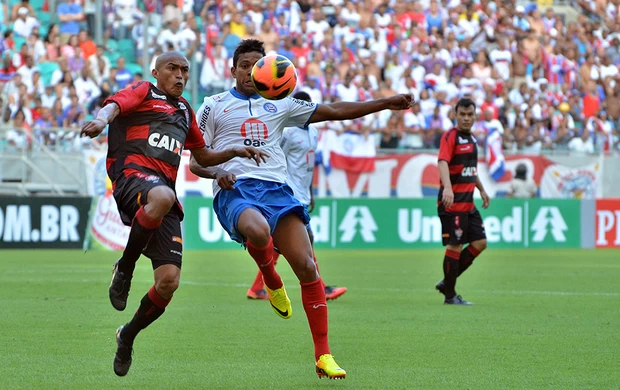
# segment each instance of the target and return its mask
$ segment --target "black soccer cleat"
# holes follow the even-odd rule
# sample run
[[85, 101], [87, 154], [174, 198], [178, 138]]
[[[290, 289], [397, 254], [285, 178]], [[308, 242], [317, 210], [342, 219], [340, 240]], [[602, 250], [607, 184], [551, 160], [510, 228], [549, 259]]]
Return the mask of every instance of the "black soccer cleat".
[[114, 264], [113, 271], [113, 277], [109, 289], [109, 295], [110, 301], [113, 307], [119, 311], [123, 311], [126, 307], [128, 296], [130, 290], [131, 282], [131, 276], [127, 276], [125, 273], [118, 271], [118, 261]]
[[435, 286], [436, 290], [437, 290], [445, 296], [446, 294], [446, 290], [444, 282], [444, 280], [440, 280]]
[[133, 350], [132, 345], [124, 343], [121, 337], [121, 333], [124, 326], [120, 326], [116, 331], [116, 335], [117, 349], [114, 360], [114, 371], [116, 375], [121, 376], [125, 376], [128, 372], [132, 362], [132, 354]]
[[448, 299], [448, 298], [445, 299], [444, 304], [455, 305], [464, 305], [468, 306], [473, 305], [473, 303], [466, 301], [459, 295], [455, 295], [454, 297]]

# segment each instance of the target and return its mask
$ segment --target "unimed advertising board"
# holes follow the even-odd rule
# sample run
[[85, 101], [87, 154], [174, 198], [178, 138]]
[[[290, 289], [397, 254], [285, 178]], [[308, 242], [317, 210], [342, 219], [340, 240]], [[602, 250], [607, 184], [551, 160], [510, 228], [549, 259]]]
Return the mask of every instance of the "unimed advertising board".
[[81, 248], [88, 221], [88, 215], [91, 202], [91, 198], [47, 198], [25, 197], [23, 198], [0, 198], [0, 248]]
[[[441, 226], [436, 209], [436, 201], [432, 199], [322, 199], [317, 201], [311, 222], [317, 248], [435, 248], [441, 245]], [[495, 247], [510, 248], [581, 247], [581, 229], [580, 204], [578, 200], [554, 200], [534, 199], [525, 201], [514, 199], [493, 199], [490, 209], [480, 210], [484, 220], [489, 245]], [[187, 197], [185, 201], [185, 243], [187, 249], [230, 248], [239, 248], [239, 244], [232, 242], [220, 225], [212, 209], [212, 199]]]

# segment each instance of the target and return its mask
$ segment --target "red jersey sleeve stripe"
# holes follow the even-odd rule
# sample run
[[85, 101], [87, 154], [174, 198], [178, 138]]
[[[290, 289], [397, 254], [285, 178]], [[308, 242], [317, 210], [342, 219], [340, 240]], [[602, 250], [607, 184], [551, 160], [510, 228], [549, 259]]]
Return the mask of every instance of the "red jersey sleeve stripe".
[[139, 125], [137, 126], [131, 126], [127, 128], [126, 139], [127, 141], [139, 139], [147, 139], [149, 134], [150, 125]]
[[444, 160], [450, 162], [452, 159], [454, 152], [454, 150], [456, 133], [453, 129], [443, 134], [440, 143], [440, 148], [438, 156], [438, 161]]
[[452, 185], [452, 189], [454, 193], [461, 192], [465, 193], [469, 193], [473, 192], [476, 187], [476, 183], [457, 183], [459, 184], [454, 184]]

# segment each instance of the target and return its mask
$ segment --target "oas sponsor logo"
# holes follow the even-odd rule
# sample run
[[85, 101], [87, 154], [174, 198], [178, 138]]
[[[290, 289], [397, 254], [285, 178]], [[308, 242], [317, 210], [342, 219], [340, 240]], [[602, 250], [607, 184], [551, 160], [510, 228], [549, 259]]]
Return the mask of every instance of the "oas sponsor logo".
[[266, 103], [265, 103], [263, 107], [265, 111], [269, 112], [270, 113], [277, 113], [277, 108], [274, 103], [268, 102]]
[[265, 140], [268, 138], [269, 132], [268, 128], [266, 124], [260, 120], [255, 118], [250, 118], [244, 122], [241, 126], [240, 133], [243, 138], [254, 140]]

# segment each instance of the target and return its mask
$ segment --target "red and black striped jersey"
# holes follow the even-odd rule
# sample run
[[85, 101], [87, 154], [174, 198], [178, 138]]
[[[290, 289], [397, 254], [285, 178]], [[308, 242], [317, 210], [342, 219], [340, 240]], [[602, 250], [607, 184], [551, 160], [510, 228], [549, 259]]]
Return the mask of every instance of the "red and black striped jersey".
[[[454, 196], [454, 204], [448, 209], [444, 210], [448, 212], [468, 212], [474, 209], [473, 195], [476, 187], [478, 153], [476, 139], [469, 133], [459, 131], [456, 127], [443, 134], [441, 138], [438, 161], [445, 160], [449, 166], [450, 179]], [[445, 209], [441, 201], [444, 188], [441, 182], [438, 197], [438, 208]]]
[[196, 121], [195, 115], [188, 102], [182, 97], [177, 99], [167, 95], [150, 82], [141, 81], [132, 84], [105, 100], [104, 106], [112, 102], [118, 105], [121, 113], [109, 124], [108, 137], [107, 171], [112, 183], [123, 176], [127, 177], [137, 173], [156, 175], [165, 181], [170, 187], [174, 188], [183, 149], [193, 149], [205, 147], [204, 139]]

